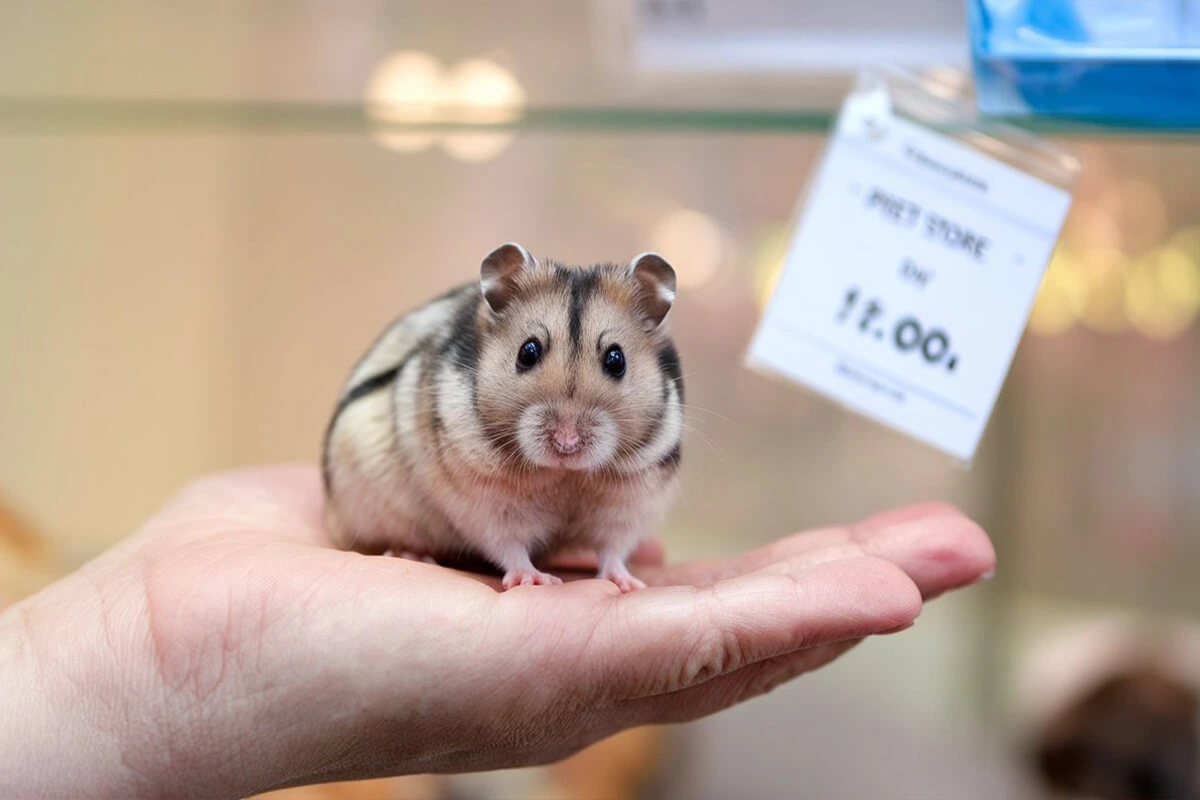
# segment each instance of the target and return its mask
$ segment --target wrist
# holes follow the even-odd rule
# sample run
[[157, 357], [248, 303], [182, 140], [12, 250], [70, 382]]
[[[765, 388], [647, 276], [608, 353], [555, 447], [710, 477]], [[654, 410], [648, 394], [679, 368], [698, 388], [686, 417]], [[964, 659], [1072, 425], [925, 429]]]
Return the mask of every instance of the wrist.
[[[140, 724], [138, 710], [127, 707], [126, 699], [114, 690], [115, 666], [96, 654], [109, 651], [96, 647], [97, 631], [91, 624], [103, 613], [93, 604], [81, 603], [71, 596], [70, 578], [0, 612], [0, 750], [0, 797], [135, 796], [154, 792], [128, 759], [132, 728]], [[96, 609], [70, 619], [59, 618], [59, 607], [78, 615], [82, 609]]]

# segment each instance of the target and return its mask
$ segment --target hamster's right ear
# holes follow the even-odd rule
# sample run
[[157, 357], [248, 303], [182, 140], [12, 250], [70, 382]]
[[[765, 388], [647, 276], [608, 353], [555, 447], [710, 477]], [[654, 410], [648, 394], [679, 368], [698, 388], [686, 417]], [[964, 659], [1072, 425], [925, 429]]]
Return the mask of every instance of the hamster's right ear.
[[480, 272], [480, 286], [484, 299], [494, 312], [499, 313], [509, 304], [515, 295], [517, 287], [517, 280], [522, 270], [534, 266], [534, 259], [525, 248], [518, 244], [510, 242], [500, 246], [489, 254], [482, 262]]
[[651, 332], [661, 324], [674, 303], [676, 292], [676, 273], [668, 262], [656, 253], [648, 252], [637, 256], [629, 265], [630, 274], [635, 280], [638, 287], [637, 306], [646, 324], [646, 329]]

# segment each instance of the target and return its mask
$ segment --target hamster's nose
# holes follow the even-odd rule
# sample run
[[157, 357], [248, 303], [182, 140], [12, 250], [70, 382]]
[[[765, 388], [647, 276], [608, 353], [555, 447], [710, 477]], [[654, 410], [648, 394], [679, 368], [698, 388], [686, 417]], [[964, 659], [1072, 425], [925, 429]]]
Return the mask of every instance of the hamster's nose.
[[574, 422], [567, 420], [560, 420], [554, 428], [551, 437], [552, 446], [559, 454], [566, 455], [573, 453], [580, 449], [581, 438]]

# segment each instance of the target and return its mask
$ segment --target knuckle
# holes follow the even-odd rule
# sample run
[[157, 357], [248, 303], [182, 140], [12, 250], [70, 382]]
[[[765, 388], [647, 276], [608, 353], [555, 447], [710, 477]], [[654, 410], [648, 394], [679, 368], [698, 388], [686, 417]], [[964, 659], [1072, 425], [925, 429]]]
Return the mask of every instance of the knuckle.
[[694, 631], [684, 648], [677, 672], [673, 679], [671, 690], [702, 684], [738, 668], [744, 661], [743, 649], [735, 633], [720, 625], [706, 624]]

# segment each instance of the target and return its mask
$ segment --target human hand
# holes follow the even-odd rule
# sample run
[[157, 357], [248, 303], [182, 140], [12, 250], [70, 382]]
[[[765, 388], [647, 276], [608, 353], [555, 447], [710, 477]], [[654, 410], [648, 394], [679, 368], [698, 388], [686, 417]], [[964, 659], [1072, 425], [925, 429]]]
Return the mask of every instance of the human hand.
[[823, 529], [785, 539], [731, 560], [664, 566], [652, 547], [633, 568], [651, 588], [623, 595], [608, 581], [584, 579], [553, 587], [520, 587], [500, 594], [496, 579], [416, 562], [333, 550], [321, 528], [321, 483], [313, 469], [282, 466], [218, 476], [193, 484], [125, 542], [0, 617], [0, 707], [15, 709], [0, 726], [1, 796], [241, 796], [288, 785], [409, 773], [470, 771], [551, 762], [626, 727], [694, 719], [731, 706], [834, 659], [865, 636], [902, 630], [919, 614], [922, 599], [974, 582], [992, 568], [995, 554], [982, 530], [951, 508], [930, 505], [876, 516], [857, 526]]

